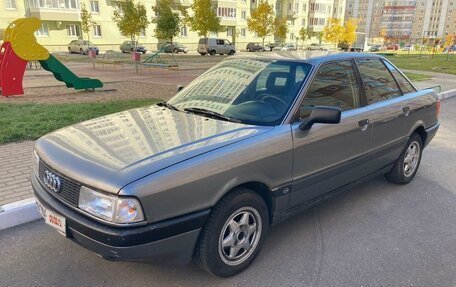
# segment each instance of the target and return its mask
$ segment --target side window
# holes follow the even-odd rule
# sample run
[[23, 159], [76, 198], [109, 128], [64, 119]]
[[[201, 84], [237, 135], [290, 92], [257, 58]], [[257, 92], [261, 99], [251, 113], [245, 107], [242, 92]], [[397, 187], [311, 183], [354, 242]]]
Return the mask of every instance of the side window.
[[224, 40], [224, 44], [227, 45], [231, 45], [231, 44], [228, 40]]
[[380, 59], [360, 59], [355, 61], [359, 68], [364, 85], [368, 104], [371, 104], [383, 101], [389, 99], [397, 97], [402, 95], [400, 90], [397, 84], [391, 74], [386, 67], [381, 61]]
[[224, 45], [224, 40], [221, 40], [217, 39], [216, 42], [217, 45]]
[[395, 78], [399, 85], [403, 93], [404, 94], [416, 92], [416, 90], [408, 80], [392, 65], [389, 62], [385, 61], [384, 62], [387, 67], [391, 72]]
[[359, 84], [351, 61], [340, 61], [338, 62], [328, 63], [321, 66], [304, 98], [300, 108], [301, 116], [303, 118], [307, 117], [310, 113], [313, 107], [318, 106], [328, 106], [337, 107], [343, 110], [349, 110], [355, 108], [360, 107]]

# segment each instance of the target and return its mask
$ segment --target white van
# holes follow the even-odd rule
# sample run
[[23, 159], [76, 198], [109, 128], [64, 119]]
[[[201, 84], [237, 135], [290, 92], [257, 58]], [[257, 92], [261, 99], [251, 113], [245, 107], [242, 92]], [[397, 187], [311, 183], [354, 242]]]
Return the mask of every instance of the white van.
[[236, 50], [235, 49], [235, 45], [230, 42], [230, 41], [226, 39], [214, 38], [207, 38], [207, 43], [205, 38], [201, 38], [199, 41], [198, 46], [198, 52], [202, 55], [210, 54], [211, 55], [219, 54], [221, 55], [226, 54], [231, 55], [235, 54]]

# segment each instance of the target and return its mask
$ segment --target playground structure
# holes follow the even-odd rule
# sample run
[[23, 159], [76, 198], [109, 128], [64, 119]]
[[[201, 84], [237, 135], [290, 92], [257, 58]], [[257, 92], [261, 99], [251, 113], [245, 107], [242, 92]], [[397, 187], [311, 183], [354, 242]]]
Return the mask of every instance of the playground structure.
[[46, 70], [51, 72], [57, 80], [64, 82], [68, 88], [73, 88], [77, 90], [101, 88], [103, 84], [100, 80], [96, 79], [78, 77], [37, 42], [34, 33], [41, 25], [41, 21], [33, 17], [28, 18], [22, 18], [16, 20], [8, 26], [4, 33], [3, 43], [0, 49], [0, 91], [2, 95], [6, 97], [16, 95], [21, 95], [24, 93], [22, 83], [26, 67], [29, 61], [39, 61], [40, 65]]
[[177, 62], [176, 62], [174, 57], [174, 53], [171, 53], [171, 61], [166, 61], [164, 60], [162, 55], [164, 55], [166, 46], [163, 46], [163, 47], [142, 61], [141, 64], [144, 66], [154, 67], [169, 68], [177, 68], [178, 66]]

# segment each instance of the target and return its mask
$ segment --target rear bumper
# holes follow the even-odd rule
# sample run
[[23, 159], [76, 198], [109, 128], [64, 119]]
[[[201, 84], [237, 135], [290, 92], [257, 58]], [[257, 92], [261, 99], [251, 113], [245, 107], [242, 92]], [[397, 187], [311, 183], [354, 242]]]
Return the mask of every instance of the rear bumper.
[[36, 176], [32, 172], [31, 179], [35, 196], [46, 208], [58, 213], [66, 218], [66, 233], [68, 238], [80, 245], [109, 260], [128, 261], [138, 261], [162, 264], [169, 264], [178, 265], [185, 264], [191, 261], [193, 251], [201, 229], [210, 211], [206, 210], [180, 217], [151, 224], [133, 227], [118, 227], [110, 226], [94, 220], [66, 205], [47, 192], [41, 185]]
[[424, 147], [428, 145], [435, 136], [439, 128], [440, 124], [438, 123], [436, 123], [436, 124], [426, 129], [425, 128], [426, 135], [426, 139], [424, 143], [423, 142]]

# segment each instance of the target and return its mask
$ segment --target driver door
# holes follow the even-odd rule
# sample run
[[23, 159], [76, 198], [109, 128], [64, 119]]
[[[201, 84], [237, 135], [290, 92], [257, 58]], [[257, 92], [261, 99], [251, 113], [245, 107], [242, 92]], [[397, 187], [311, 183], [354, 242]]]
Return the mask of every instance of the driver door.
[[[300, 106], [300, 120], [291, 125], [294, 145], [293, 182], [292, 193], [290, 199], [290, 207], [302, 204], [317, 198], [340, 187], [356, 180], [370, 173], [367, 164], [370, 155], [372, 132], [371, 116], [362, 101], [360, 85], [353, 61], [348, 60], [326, 63], [320, 66]], [[309, 130], [303, 131], [299, 129], [299, 124], [308, 117], [315, 106], [327, 106], [336, 107], [342, 110], [341, 122], [337, 124], [314, 124]]]

